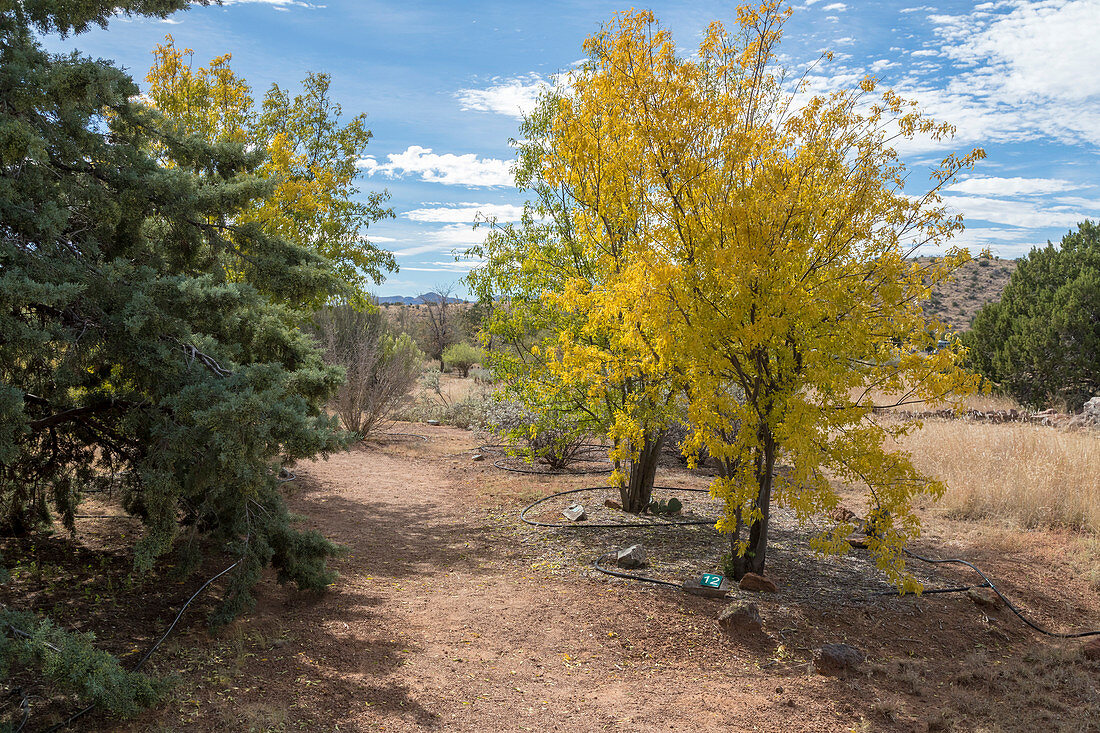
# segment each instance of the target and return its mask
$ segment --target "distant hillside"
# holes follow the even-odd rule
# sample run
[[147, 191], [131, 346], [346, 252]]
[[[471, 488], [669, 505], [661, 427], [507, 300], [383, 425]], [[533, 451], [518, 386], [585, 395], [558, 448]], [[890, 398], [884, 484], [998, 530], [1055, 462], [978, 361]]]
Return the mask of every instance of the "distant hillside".
[[[396, 304], [411, 305], [422, 304], [427, 302], [440, 303], [441, 296], [437, 293], [433, 292], [428, 292], [415, 297], [411, 296], [380, 296], [376, 298], [377, 302], [382, 305]], [[447, 303], [461, 303], [466, 301], [461, 299], [452, 297], [447, 297]]]
[[[947, 323], [956, 331], [968, 330], [976, 313], [984, 304], [998, 300], [1016, 266], [1016, 260], [978, 258], [969, 262], [957, 271], [952, 281], [942, 283], [933, 290], [932, 298], [925, 307], [926, 312], [937, 317]], [[932, 258], [922, 257], [917, 260], [927, 262]]]

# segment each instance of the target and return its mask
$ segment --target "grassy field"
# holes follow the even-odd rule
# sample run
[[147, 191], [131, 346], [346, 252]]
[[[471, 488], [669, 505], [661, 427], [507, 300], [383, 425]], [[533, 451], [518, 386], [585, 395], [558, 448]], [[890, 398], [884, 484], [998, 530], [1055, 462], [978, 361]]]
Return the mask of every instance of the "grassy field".
[[941, 504], [955, 515], [968, 518], [996, 519], [1024, 528], [1044, 527], [1083, 530], [1094, 533], [1100, 531], [1100, 438], [1094, 430], [1071, 431], [1023, 423], [979, 424], [962, 421], [928, 420], [922, 429], [906, 437], [900, 446], [911, 453], [919, 469], [944, 481], [949, 488]]

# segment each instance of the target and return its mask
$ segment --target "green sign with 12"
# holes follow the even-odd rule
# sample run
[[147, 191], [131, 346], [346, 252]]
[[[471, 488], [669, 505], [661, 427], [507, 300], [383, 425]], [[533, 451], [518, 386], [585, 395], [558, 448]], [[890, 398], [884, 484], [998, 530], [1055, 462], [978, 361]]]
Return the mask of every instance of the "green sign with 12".
[[700, 585], [715, 588], [721, 587], [723, 576], [714, 574], [703, 574], [700, 580]]

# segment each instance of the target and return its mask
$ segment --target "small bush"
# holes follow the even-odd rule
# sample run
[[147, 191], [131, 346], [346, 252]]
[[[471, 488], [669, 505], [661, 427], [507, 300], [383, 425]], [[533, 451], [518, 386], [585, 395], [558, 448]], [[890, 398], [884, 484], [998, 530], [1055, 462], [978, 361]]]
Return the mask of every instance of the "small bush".
[[554, 410], [550, 410], [539, 413], [517, 402], [505, 399], [497, 399], [489, 404], [481, 429], [499, 436], [503, 439], [520, 447], [520, 452], [532, 460], [543, 463], [552, 469], [561, 469], [574, 462], [591, 449], [587, 445], [588, 432], [580, 422], [566, 413]]
[[449, 368], [459, 371], [463, 379], [467, 377], [473, 365], [478, 363], [484, 358], [481, 350], [467, 343], [460, 343], [449, 346], [443, 350], [443, 361]]
[[[396, 415], [397, 419], [409, 422], [425, 422], [429, 420], [436, 420], [443, 424], [468, 429], [484, 424], [488, 407], [491, 401], [490, 397], [482, 392], [473, 392], [463, 399], [453, 403], [433, 400], [428, 393], [422, 393], [419, 398]], [[437, 378], [439, 372], [434, 372]]]
[[496, 381], [491, 370], [483, 368], [479, 368], [475, 367], [470, 370], [470, 375], [477, 384], [492, 384]]
[[320, 310], [314, 318], [316, 336], [325, 350], [326, 361], [343, 366], [346, 372], [346, 381], [338, 392], [334, 406], [346, 429], [364, 438], [386, 420], [405, 402], [419, 375], [424, 355], [407, 333], [392, 334], [378, 309], [358, 310], [346, 304]]

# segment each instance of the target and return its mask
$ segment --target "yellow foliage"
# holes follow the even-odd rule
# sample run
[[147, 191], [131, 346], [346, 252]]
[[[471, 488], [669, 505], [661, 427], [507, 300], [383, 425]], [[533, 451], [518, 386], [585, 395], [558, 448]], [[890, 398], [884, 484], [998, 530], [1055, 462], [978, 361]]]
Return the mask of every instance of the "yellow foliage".
[[[257, 172], [272, 182], [273, 194], [259, 200], [241, 216], [238, 225], [258, 224], [266, 233], [300, 244], [329, 260], [355, 300], [366, 301], [370, 282], [382, 282], [385, 271], [398, 269], [392, 254], [371, 244], [361, 233], [373, 220], [393, 215], [391, 210], [382, 208], [387, 192], [368, 193], [365, 204], [356, 200], [356, 164], [372, 134], [365, 128], [365, 115], [358, 115], [345, 125], [338, 125], [342, 110], [329, 96], [329, 76], [311, 73], [304, 82], [303, 94], [293, 98], [276, 84], [270, 88], [257, 112], [249, 84], [230, 69], [230, 53], [214, 58], [207, 67], [193, 68], [193, 50], [177, 48], [169, 35], [164, 43], [153, 50], [155, 61], [147, 76], [146, 100], [176, 126], [179, 135], [196, 136], [210, 143], [231, 143], [266, 153]], [[166, 165], [174, 163], [165, 149], [160, 151]]]
[[[979, 381], [961, 368], [962, 346], [928, 350], [945, 326], [927, 320], [920, 306], [934, 287], [970, 256], [948, 242], [962, 227], [961, 217], [947, 215], [938, 192], [985, 154], [980, 150], [944, 158], [927, 193], [911, 197], [902, 192], [907, 171], [892, 143], [917, 136], [947, 139], [954, 131], [867, 77], [856, 88], [809, 96], [803, 85], [787, 85], [774, 57], [786, 16], [778, 3], [739, 7], [735, 31], [713, 22], [694, 55], [678, 56], [670, 34], [647, 11], [622, 13], [584, 44], [589, 61], [570, 77], [570, 92], [551, 102], [544, 121], [545, 140], [527, 152], [530, 180], [541, 180], [567, 203], [567, 251], [551, 252], [545, 241], [520, 249], [523, 261], [554, 270], [536, 296], [544, 310], [567, 322], [539, 363], [559, 383], [583, 385], [594, 400], [608, 383], [640, 385], [612, 415], [611, 435], [630, 441], [645, 429], [643, 401], [668, 403], [672, 393], [683, 393], [695, 431], [690, 443], [705, 446], [724, 466], [711, 491], [726, 507], [718, 529], [728, 533], [742, 570], [763, 570], [771, 505], [789, 506], [803, 519], [837, 505], [830, 480], [862, 484], [882, 517], [870, 546], [881, 568], [903, 589], [917, 588], [904, 569], [903, 542], [920, 532], [911, 504], [915, 495], [942, 495], [944, 486], [919, 474], [906, 454], [884, 452], [883, 437], [904, 434], [911, 426], [884, 427], [876, 421], [870, 394], [886, 392], [936, 404], [973, 392]], [[946, 249], [935, 263], [919, 264], [910, 256], [923, 244]], [[815, 549], [834, 553], [844, 548], [837, 530], [815, 541]], [[772, 477], [779, 462], [792, 468]]]

